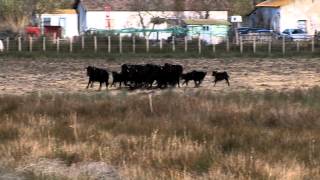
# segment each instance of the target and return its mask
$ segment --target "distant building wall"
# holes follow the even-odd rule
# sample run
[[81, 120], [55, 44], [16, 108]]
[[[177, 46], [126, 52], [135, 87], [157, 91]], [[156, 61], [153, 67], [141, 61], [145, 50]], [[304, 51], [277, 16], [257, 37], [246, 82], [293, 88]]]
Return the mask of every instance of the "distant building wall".
[[274, 8], [262, 7], [264, 8], [259, 8], [257, 9], [249, 15], [249, 20], [248, 25], [251, 27], [259, 27], [263, 28], [272, 29], [276, 31], [280, 31], [280, 9], [278, 8]]
[[315, 31], [320, 31], [320, 0], [296, 0], [295, 2], [290, 4], [286, 6], [281, 7], [280, 13], [281, 15], [281, 19], [280, 26], [281, 31], [291, 28], [299, 28], [303, 29], [304, 23], [305, 25], [305, 29], [307, 30], [308, 34], [313, 35]]
[[265, 28], [272, 29], [278, 32], [282, 32], [286, 29], [299, 28], [304, 29], [309, 33], [307, 34], [313, 35], [315, 31], [320, 31], [320, 0], [296, 0], [289, 4], [285, 5], [278, 8], [274, 7], [259, 7], [249, 15], [248, 20], [248, 25], [251, 27], [260, 27]]
[[[145, 28], [152, 28], [154, 25], [150, 22], [153, 17], [172, 18], [188, 19], [193, 18], [191, 19], [197, 18], [199, 19], [204, 17], [206, 12], [204, 11], [184, 11], [180, 12], [172, 11], [139, 11], [141, 12], [133, 11], [111, 11], [110, 13], [111, 25], [111, 29], [137, 28], [142, 28], [142, 20]], [[106, 20], [106, 16], [108, 14], [104, 11], [88, 11], [86, 17], [86, 30], [91, 29], [107, 29]], [[228, 20], [228, 11], [210, 11], [209, 16], [210, 18]], [[158, 25], [154, 28], [163, 29], [168, 27], [167, 23], [166, 24]], [[82, 20], [81, 23], [85, 23]]]
[[41, 17], [44, 26], [61, 26], [63, 29], [63, 36], [66, 37], [70, 37], [77, 36], [79, 35], [77, 27], [78, 25], [78, 18], [77, 14], [42, 14]]

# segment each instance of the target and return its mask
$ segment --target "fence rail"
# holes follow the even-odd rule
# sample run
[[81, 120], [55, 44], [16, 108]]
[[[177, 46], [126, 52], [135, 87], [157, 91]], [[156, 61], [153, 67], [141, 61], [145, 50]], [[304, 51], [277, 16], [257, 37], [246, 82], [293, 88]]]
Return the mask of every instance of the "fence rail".
[[130, 37], [126, 36], [82, 36], [66, 39], [42, 37], [40, 38], [33, 38], [31, 37], [23, 39], [21, 37], [14, 39], [7, 38], [3, 40], [3, 52], [55, 52], [60, 53], [64, 52], [73, 53], [80, 53], [89, 52], [91, 53], [104, 52], [108, 54], [121, 53], [156, 53], [167, 52], [178, 53], [176, 52], [185, 53], [191, 52], [201, 54], [207, 52], [216, 53], [221, 52], [221, 53], [233, 51], [232, 52], [238, 51], [240, 54], [249, 53], [265, 52], [269, 54], [276, 52], [284, 54], [291, 52], [320, 52], [320, 41], [318, 37], [312, 36], [306, 41], [294, 41], [284, 38], [275, 39], [270, 36], [240, 36], [238, 44], [232, 41], [228, 37], [220, 44], [209, 43], [199, 38], [183, 37], [185, 38], [177, 38], [173, 37], [170, 41], [162, 39], [158, 40], [154, 40], [133, 36]]

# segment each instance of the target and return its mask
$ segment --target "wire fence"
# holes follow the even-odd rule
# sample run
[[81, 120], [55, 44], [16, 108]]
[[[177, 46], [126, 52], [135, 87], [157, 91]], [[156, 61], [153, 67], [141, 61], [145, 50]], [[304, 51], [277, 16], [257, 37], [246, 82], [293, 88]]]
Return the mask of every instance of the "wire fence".
[[320, 39], [315, 36], [310, 36], [307, 38], [294, 40], [284, 37], [274, 38], [270, 36], [251, 36], [241, 35], [238, 41], [231, 41], [229, 37], [224, 38], [218, 45], [215, 41], [209, 42], [198, 37], [173, 37], [169, 40], [163, 39], [155, 40], [133, 36], [81, 36], [72, 38], [64, 39], [43, 37], [37, 38], [30, 37], [26, 38], [19, 37], [14, 39], [6, 38], [2, 41], [4, 53], [9, 52], [46, 52], [69, 53], [91, 53], [104, 52], [108, 54], [139, 53], [211, 53], [237, 52], [241, 54], [248, 53], [256, 53], [261, 52], [270, 54], [275, 53], [280, 53], [284, 54], [292, 52], [309, 52], [311, 53], [320, 52]]

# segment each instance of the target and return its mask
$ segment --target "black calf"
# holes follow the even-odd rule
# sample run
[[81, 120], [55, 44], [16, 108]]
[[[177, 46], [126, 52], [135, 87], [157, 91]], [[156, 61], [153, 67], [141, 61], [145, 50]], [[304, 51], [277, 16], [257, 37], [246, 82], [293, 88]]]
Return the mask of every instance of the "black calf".
[[87, 72], [87, 76], [89, 77], [89, 81], [87, 87], [88, 89], [91, 84], [91, 88], [93, 87], [93, 83], [95, 82], [99, 82], [100, 84], [99, 90], [101, 90], [102, 84], [104, 83], [106, 84], [106, 88], [108, 88], [109, 82], [108, 84], [109, 76], [109, 72], [108, 74], [107, 70], [94, 67], [95, 66], [89, 66], [86, 68]]
[[186, 84], [188, 87], [188, 82], [191, 80], [193, 80], [195, 85], [195, 87], [199, 87], [202, 82], [204, 79], [207, 73], [208, 72], [200, 71], [194, 71], [184, 74], [181, 75], [181, 79], [185, 80], [184, 81], [183, 84]]
[[116, 83], [119, 83], [120, 88], [122, 86], [122, 82], [124, 82], [125, 81], [123, 75], [120, 73], [113, 71], [112, 74], [113, 78], [113, 82], [112, 82], [111, 86], [116, 86]]
[[214, 83], [214, 87], [218, 81], [220, 81], [225, 80], [228, 85], [229, 86], [230, 86], [229, 79], [230, 78], [227, 72], [223, 71], [225, 72], [221, 72], [213, 71], [212, 74], [212, 76], [216, 77], [215, 78]]

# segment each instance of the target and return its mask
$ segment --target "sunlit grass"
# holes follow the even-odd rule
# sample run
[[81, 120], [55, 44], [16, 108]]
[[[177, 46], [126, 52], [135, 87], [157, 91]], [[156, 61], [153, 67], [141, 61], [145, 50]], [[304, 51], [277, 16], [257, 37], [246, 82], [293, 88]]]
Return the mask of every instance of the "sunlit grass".
[[[320, 88], [315, 88], [308, 90], [295, 90], [288, 92], [242, 92], [223, 94], [215, 94], [205, 91], [200, 91], [191, 95], [181, 94], [168, 91], [160, 95], [153, 96], [153, 112], [150, 111], [148, 95], [125, 95], [113, 96], [106, 94], [89, 95], [73, 94], [52, 94], [20, 96], [5, 95], [0, 97], [0, 162], [13, 169], [27, 164], [40, 158], [57, 159], [63, 160], [67, 166], [83, 162], [105, 162], [117, 168], [121, 177], [128, 179], [256, 179], [307, 179], [319, 177], [320, 147], [319, 143], [320, 137]], [[30, 171], [29, 175], [37, 177]]]

